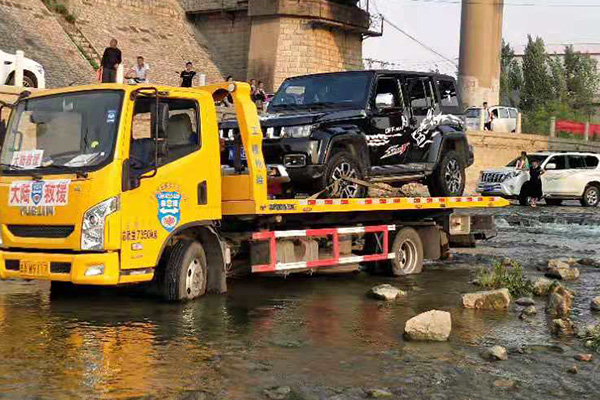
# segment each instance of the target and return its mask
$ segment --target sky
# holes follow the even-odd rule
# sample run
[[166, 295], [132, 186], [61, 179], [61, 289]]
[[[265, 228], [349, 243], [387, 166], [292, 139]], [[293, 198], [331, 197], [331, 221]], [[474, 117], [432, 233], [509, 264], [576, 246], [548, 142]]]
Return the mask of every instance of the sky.
[[[595, 48], [600, 47], [600, 0], [505, 0], [503, 31], [503, 36], [513, 47], [522, 48], [527, 42], [527, 35], [541, 36], [547, 44], [586, 43], [595, 43]], [[458, 63], [461, 7], [460, 0], [371, 0], [371, 9], [382, 14], [390, 21], [445, 57]], [[383, 37], [366, 39], [364, 49], [364, 57], [395, 63], [394, 68], [400, 69], [421, 70], [438, 69], [442, 72], [455, 74], [457, 70], [456, 66], [409, 39], [386, 23]]]

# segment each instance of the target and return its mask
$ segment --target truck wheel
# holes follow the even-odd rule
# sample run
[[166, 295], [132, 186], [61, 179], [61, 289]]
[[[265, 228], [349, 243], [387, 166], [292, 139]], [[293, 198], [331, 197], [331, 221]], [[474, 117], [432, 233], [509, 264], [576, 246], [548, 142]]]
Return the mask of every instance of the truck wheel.
[[198, 242], [190, 240], [181, 240], [174, 245], [166, 265], [164, 280], [164, 296], [167, 301], [175, 301], [190, 300], [205, 295], [207, 284], [207, 269], [206, 256], [202, 245]]
[[561, 206], [563, 201], [560, 199], [552, 199], [546, 198], [545, 201], [547, 205], [552, 206]]
[[582, 206], [587, 207], [597, 207], [600, 202], [600, 190], [597, 186], [589, 185], [585, 190], [581, 202]]
[[346, 151], [340, 151], [335, 153], [330, 157], [325, 174], [325, 186], [329, 188], [327, 194], [328, 198], [362, 198], [366, 196], [366, 187], [343, 179], [344, 178], [352, 178], [360, 180], [364, 180], [364, 174], [359, 162], [354, 157], [352, 154]]
[[447, 197], [462, 196], [464, 191], [466, 178], [464, 162], [460, 156], [456, 151], [448, 151], [445, 154], [432, 175], [429, 179], [428, 186], [431, 196], [436, 197]]
[[418, 233], [412, 228], [402, 228], [397, 234], [392, 245], [391, 252], [395, 253], [395, 258], [391, 260], [391, 273], [395, 276], [402, 276], [422, 273], [423, 266], [423, 259], [424, 257], [422, 241]]

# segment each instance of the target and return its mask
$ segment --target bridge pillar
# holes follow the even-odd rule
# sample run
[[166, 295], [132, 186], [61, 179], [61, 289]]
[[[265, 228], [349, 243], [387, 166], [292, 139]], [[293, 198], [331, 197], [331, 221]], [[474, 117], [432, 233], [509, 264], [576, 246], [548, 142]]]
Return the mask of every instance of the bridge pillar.
[[479, 106], [486, 101], [491, 105], [499, 104], [502, 34], [503, 12], [504, 0], [462, 0], [462, 9], [461, 34], [459, 69], [459, 84], [464, 107]]

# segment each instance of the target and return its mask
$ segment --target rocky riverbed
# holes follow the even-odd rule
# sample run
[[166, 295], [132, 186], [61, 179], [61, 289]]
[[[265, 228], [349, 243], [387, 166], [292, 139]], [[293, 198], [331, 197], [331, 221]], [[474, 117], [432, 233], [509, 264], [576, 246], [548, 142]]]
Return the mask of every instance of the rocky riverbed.
[[[535, 312], [519, 318], [531, 304], [522, 298], [523, 306], [511, 301], [508, 310], [492, 311], [463, 308], [462, 294], [483, 290], [471, 283], [479, 267], [497, 258], [511, 257], [522, 263], [526, 274], [534, 280], [543, 276], [549, 258], [588, 258], [600, 260], [600, 217], [595, 209], [541, 207], [535, 210], [520, 208], [484, 211], [496, 215], [500, 235], [474, 249], [459, 249], [451, 261], [427, 264], [423, 275], [397, 279], [360, 274], [330, 277], [295, 277], [231, 282], [228, 296], [209, 296], [200, 301], [181, 305], [167, 304], [123, 291], [108, 290], [73, 299], [51, 299], [47, 284], [0, 281], [0, 398], [15, 398], [250, 399], [355, 399], [378, 398], [405, 399], [597, 399], [600, 388], [597, 355], [585, 347], [581, 338], [551, 335], [552, 319], [545, 313], [546, 298], [533, 297]], [[600, 294], [600, 268], [579, 265], [579, 279], [561, 283], [574, 292], [570, 318], [579, 328], [600, 321], [600, 315], [590, 310], [591, 301]], [[408, 320], [429, 309], [450, 312], [453, 327], [447, 342], [407, 341], [404, 330]], [[388, 302], [366, 296], [369, 288], [387, 283], [407, 293]], [[580, 356], [593, 353], [592, 360]]]

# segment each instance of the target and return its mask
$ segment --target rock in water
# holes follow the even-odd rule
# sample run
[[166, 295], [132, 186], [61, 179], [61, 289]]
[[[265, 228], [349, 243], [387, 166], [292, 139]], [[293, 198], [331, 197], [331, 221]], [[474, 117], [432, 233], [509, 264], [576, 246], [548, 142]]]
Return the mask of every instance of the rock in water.
[[573, 366], [569, 368], [567, 372], [573, 374], [577, 374], [578, 372], [578, 367], [575, 365], [573, 365]]
[[264, 390], [263, 393], [266, 398], [270, 400], [283, 400], [287, 398], [291, 391], [291, 388], [287, 386], [282, 386], [278, 387], [274, 387], [270, 388]]
[[547, 270], [553, 269], [570, 268], [570, 264], [566, 262], [558, 259], [550, 259], [548, 262], [547, 266]]
[[382, 389], [370, 389], [368, 392], [368, 397], [371, 398], [388, 398], [393, 396], [393, 395], [390, 391]]
[[531, 306], [535, 305], [535, 301], [531, 298], [528, 297], [525, 297], [517, 299], [515, 303], [522, 306]]
[[537, 296], [545, 296], [548, 294], [553, 281], [545, 278], [538, 278], [534, 283], [533, 293]]
[[557, 283], [550, 288], [550, 294], [547, 303], [546, 308], [546, 312], [551, 316], [560, 318], [569, 316], [571, 310], [573, 298], [573, 293], [561, 285]]
[[563, 336], [570, 336], [576, 334], [575, 326], [573, 322], [570, 318], [563, 318], [559, 319], [555, 319], [553, 320], [550, 328], [552, 333], [556, 335]]
[[591, 362], [593, 359], [593, 355], [591, 354], [579, 354], [573, 357], [575, 358], [575, 359], [582, 362]]
[[549, 268], [545, 274], [546, 277], [557, 279], [566, 280], [577, 280], [581, 274], [577, 268], [567, 266], [566, 268]]
[[386, 300], [388, 301], [395, 300], [397, 297], [406, 295], [406, 293], [399, 289], [391, 285], [387, 284], [382, 284], [371, 288], [367, 294], [371, 297], [381, 300]]
[[496, 387], [506, 389], [510, 389], [514, 388], [516, 384], [515, 381], [507, 379], [501, 379], [494, 381], [493, 384]]
[[532, 305], [527, 307], [522, 310], [520, 315], [520, 319], [525, 319], [526, 317], [535, 315], [537, 312], [536, 308]]
[[507, 351], [504, 347], [500, 346], [497, 345], [485, 350], [483, 354], [483, 357], [488, 360], [493, 361], [504, 361], [508, 359], [508, 355]]
[[598, 268], [600, 268], [600, 261], [594, 259], [588, 258], [583, 258], [578, 261], [579, 264], [584, 266], [588, 266]]
[[436, 310], [432, 310], [416, 316], [407, 321], [405, 328], [405, 335], [409, 340], [424, 341], [447, 341], [451, 331], [452, 324], [450, 313]]
[[597, 297], [596, 297], [591, 301], [591, 305], [590, 306], [592, 311], [600, 311], [600, 296]]
[[501, 310], [508, 309], [511, 297], [508, 289], [503, 289], [464, 294], [462, 298], [463, 307], [467, 308], [489, 310]]

